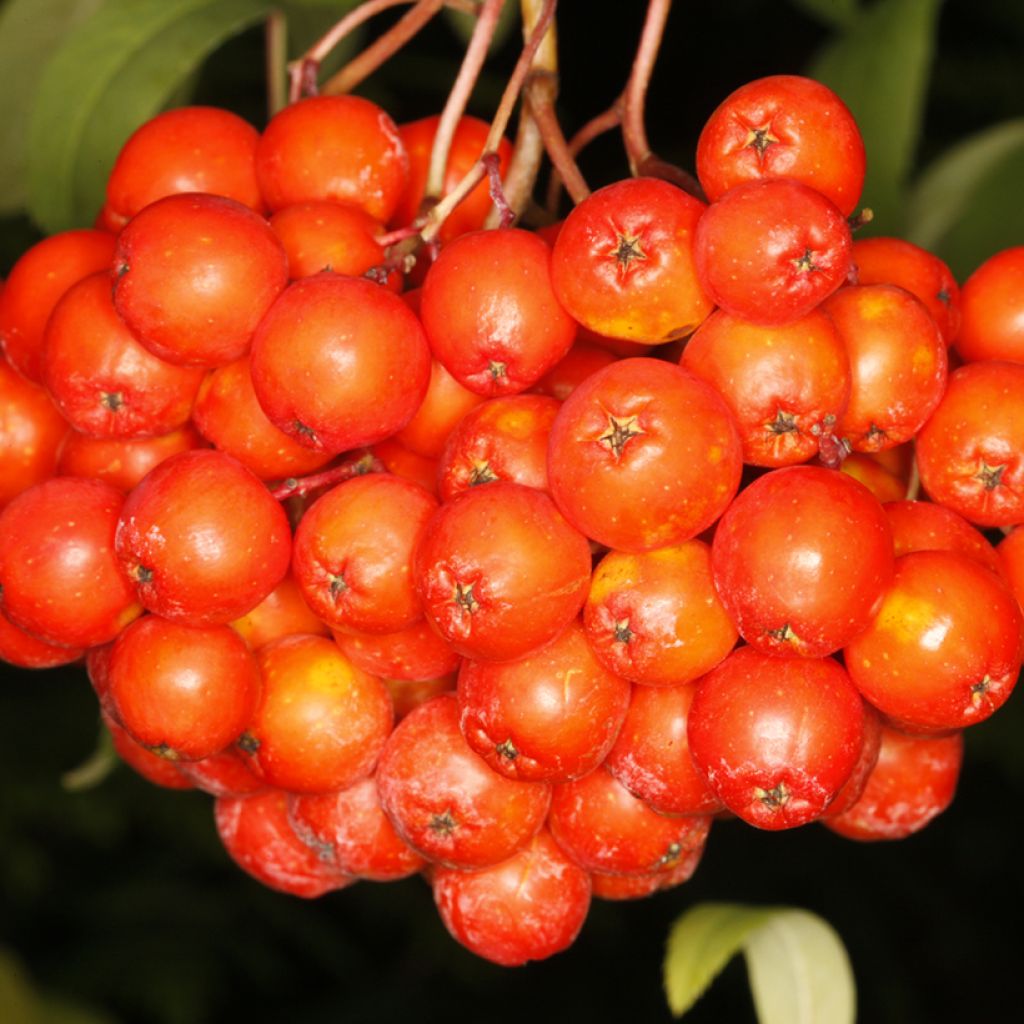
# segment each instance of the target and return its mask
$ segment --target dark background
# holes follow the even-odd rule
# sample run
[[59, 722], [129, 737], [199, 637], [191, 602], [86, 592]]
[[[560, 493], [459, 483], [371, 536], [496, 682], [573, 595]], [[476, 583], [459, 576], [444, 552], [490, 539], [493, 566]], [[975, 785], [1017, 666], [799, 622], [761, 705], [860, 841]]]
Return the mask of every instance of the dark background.
[[[19, 959], [32, 983], [48, 999], [47, 1021], [112, 1020], [180, 1024], [227, 1020], [266, 1021], [670, 1020], [659, 977], [664, 942], [673, 919], [698, 900], [798, 905], [823, 915], [841, 934], [853, 961], [863, 1022], [999, 1021], [1010, 1019], [1020, 984], [1023, 841], [1015, 825], [1024, 794], [1024, 697], [1016, 694], [994, 719], [968, 732], [964, 772], [954, 806], [917, 837], [890, 844], [854, 844], [813, 825], [784, 834], [762, 834], [740, 824], [717, 823], [695, 878], [678, 889], [635, 904], [595, 903], [581, 935], [569, 952], [517, 971], [494, 967], [466, 953], [446, 935], [420, 878], [389, 885], [363, 883], [310, 904], [264, 890], [229, 863], [214, 833], [210, 799], [199, 794], [158, 791], [121, 767], [94, 790], [64, 791], [59, 776], [89, 756], [98, 735], [96, 702], [80, 667], [32, 674], [2, 666], [0, 686], [0, 944]], [[830, 34], [824, 25], [782, 0], [732, 0], [715, 4], [676, 4], [650, 95], [649, 136], [660, 154], [692, 169], [697, 134], [713, 107], [739, 84], [764, 74], [802, 71]], [[965, 135], [1024, 112], [1024, 14], [1013, 0], [954, 0], [943, 8], [919, 151], [920, 165]], [[625, 81], [645, 5], [563, 0], [559, 17], [563, 80], [559, 109], [569, 133], [613, 100]], [[362, 89], [402, 122], [440, 110], [460, 45], [449, 27], [438, 22]], [[230, 107], [262, 124], [261, 36], [252, 31], [228, 43], [203, 70], [194, 98]], [[693, 1022], [754, 1021], [742, 961], [735, 961], [687, 1018]], [[620, 144], [612, 135], [589, 150], [581, 164], [593, 188], [627, 173]], [[515, 57], [515, 36], [499, 51], [471, 106], [486, 116]], [[27, 218], [3, 222], [3, 272], [34, 236]]]

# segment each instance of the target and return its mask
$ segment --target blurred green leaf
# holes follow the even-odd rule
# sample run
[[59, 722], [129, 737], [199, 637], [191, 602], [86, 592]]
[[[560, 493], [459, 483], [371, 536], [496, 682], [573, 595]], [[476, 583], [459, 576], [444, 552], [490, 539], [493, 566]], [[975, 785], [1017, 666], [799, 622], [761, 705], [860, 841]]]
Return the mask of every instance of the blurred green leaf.
[[845, 949], [834, 929], [818, 916], [799, 909], [780, 910], [749, 936], [745, 950], [754, 1002], [760, 1024], [854, 1024], [856, 1013], [856, 999], [853, 975]]
[[676, 1017], [687, 1012], [736, 953], [745, 951], [759, 1024], [853, 1024], [855, 1013], [855, 990], [847, 954], [835, 931], [818, 916], [797, 908], [748, 906], [739, 904], [705, 903], [691, 908], [676, 921], [670, 933], [664, 964], [664, 981], [669, 1008]]
[[36, 221], [50, 232], [89, 223], [102, 205], [105, 180], [123, 142], [138, 125], [159, 111], [178, 85], [223, 41], [266, 16], [271, 0], [110, 0], [59, 46], [43, 72], [29, 126], [29, 206]]
[[916, 183], [908, 202], [907, 238], [926, 248], [935, 249], [960, 224], [975, 217], [974, 208], [995, 199], [995, 205], [1005, 204], [1002, 211], [1006, 226], [997, 234], [1020, 238], [1024, 237], [1024, 210], [1019, 202], [1019, 186], [994, 197], [989, 195], [995, 178], [1006, 177], [999, 172], [1007, 163], [1014, 164], [1024, 150], [1024, 119], [1018, 119], [993, 126], [968, 138], [951, 148], [929, 166]]
[[847, 31], [826, 47], [813, 63], [808, 73], [833, 88], [853, 110], [867, 149], [867, 176], [861, 204], [871, 207], [875, 214], [873, 229], [882, 234], [901, 234], [905, 215], [904, 202], [906, 185], [921, 131], [925, 95], [933, 55], [937, 17], [942, 0], [882, 0], [860, 12]]
[[0, 64], [5, 76], [3, 115], [0, 119], [0, 214], [15, 212], [24, 206], [27, 195], [26, 164], [27, 160], [26, 139], [29, 111], [48, 56], [71, 31], [98, 8], [104, 0], [9, 0], [0, 11]]
[[769, 921], [774, 911], [770, 909], [720, 903], [703, 903], [692, 908], [675, 921], [669, 935], [663, 969], [663, 976], [668, 1004], [674, 1015], [681, 1016], [690, 1009], [734, 955], [742, 949], [752, 933]]
[[35, 1002], [29, 979], [18, 961], [4, 949], [0, 948], [0, 1018], [7, 1024], [37, 1024], [35, 1017]]
[[859, 0], [792, 0], [795, 6], [826, 22], [839, 27], [846, 27], [856, 18], [859, 6]]

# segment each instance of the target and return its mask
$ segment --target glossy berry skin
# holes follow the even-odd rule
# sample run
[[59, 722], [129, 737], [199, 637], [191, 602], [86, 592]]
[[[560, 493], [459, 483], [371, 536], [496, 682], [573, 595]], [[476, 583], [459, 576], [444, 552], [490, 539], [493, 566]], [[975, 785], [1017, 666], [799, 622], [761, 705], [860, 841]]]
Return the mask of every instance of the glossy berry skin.
[[951, 508], [969, 521], [980, 526], [1002, 527], [1024, 522], [1024, 366], [1017, 363], [987, 361], [965, 365], [950, 374], [945, 394], [917, 437], [916, 451], [922, 486], [933, 500]]
[[709, 546], [696, 539], [679, 545], [637, 554], [610, 551], [595, 568], [583, 616], [588, 641], [601, 662], [612, 671], [632, 681], [649, 686], [669, 686], [689, 682], [706, 673], [729, 653], [739, 636], [716, 592], [711, 571]]
[[546, 493], [519, 484], [498, 482], [466, 491], [439, 508], [425, 528], [415, 556], [416, 584], [428, 619], [456, 652], [472, 658], [501, 661], [521, 657], [553, 639], [576, 617], [585, 599], [590, 573], [590, 550], [586, 538], [564, 519]]
[[0, 512], [0, 610], [18, 627], [51, 644], [73, 647], [91, 647], [110, 642], [142, 611], [130, 582], [117, 560], [114, 550], [115, 531], [124, 501], [123, 495], [108, 484], [83, 478], [59, 477], [44, 482], [21, 493]]
[[262, 133], [256, 152], [256, 173], [266, 205], [273, 211], [303, 201], [330, 200], [354, 203], [380, 222], [387, 222], [401, 197], [408, 177], [408, 159], [394, 123], [380, 107], [365, 98], [346, 95], [311, 97], [289, 105], [275, 115]]
[[439, 494], [443, 502], [472, 487], [500, 480], [507, 480], [543, 490], [547, 489], [547, 452], [550, 429], [561, 403], [544, 395], [519, 394], [492, 398], [466, 413], [452, 431], [441, 454], [438, 476]]
[[108, 223], [119, 229], [150, 203], [169, 195], [188, 192], [202, 192], [230, 198], [260, 213], [263, 205], [255, 173], [255, 155], [259, 134], [255, 128], [237, 115], [223, 109], [203, 106], [189, 106], [165, 111], [149, 119], [130, 136], [119, 153], [107, 182], [104, 215]]
[[855, 804], [863, 793], [869, 777], [878, 760], [884, 727], [882, 716], [872, 705], [864, 700], [864, 737], [860, 756], [849, 777], [826, 808], [823, 818], [834, 817], [843, 813]]
[[93, 273], [109, 268], [116, 246], [115, 238], [105, 231], [81, 229], [58, 233], [42, 240], [22, 254], [12, 268], [0, 293], [0, 347], [10, 363], [22, 376], [36, 383], [41, 383], [44, 330], [53, 307], [72, 284]]
[[331, 453], [313, 450], [277, 428], [267, 417], [259, 403], [252, 382], [249, 356], [244, 357], [213, 370], [204, 377], [197, 394], [192, 419], [195, 426], [205, 439], [218, 449], [235, 458], [263, 480], [277, 480], [308, 475], [323, 467], [332, 457]]
[[850, 392], [850, 367], [846, 349], [831, 319], [818, 309], [787, 325], [771, 326], [753, 324], [717, 309], [688, 340], [679, 364], [712, 386], [724, 397], [739, 424], [745, 464], [774, 467], [804, 462], [818, 454], [823, 434], [831, 433], [847, 405]]
[[285, 252], [263, 217], [230, 199], [199, 193], [186, 193], [161, 199], [145, 208], [120, 232], [114, 262], [114, 307], [137, 338], [153, 354], [172, 363], [209, 368], [230, 362], [247, 353], [257, 324], [288, 281]]
[[458, 683], [459, 724], [468, 744], [495, 770], [511, 778], [555, 782], [569, 781], [595, 769], [606, 757], [625, 717], [631, 690], [628, 682], [605, 669], [593, 655], [581, 626], [575, 621], [550, 644], [520, 660], [498, 664], [466, 660], [460, 669]]
[[250, 770], [245, 757], [236, 746], [231, 746], [222, 751], [196, 761], [178, 761], [173, 763], [182, 776], [188, 780], [196, 789], [216, 797], [244, 797], [261, 791], [267, 788], [263, 780]]
[[385, 439], [409, 422], [426, 393], [430, 370], [430, 354], [420, 322], [400, 298], [370, 281], [326, 272], [292, 283], [272, 306], [256, 332], [251, 357], [251, 374], [258, 402], [270, 420], [285, 433], [311, 449], [334, 454]]
[[550, 492], [567, 519], [590, 538], [620, 551], [642, 551], [687, 541], [711, 525], [725, 510], [738, 489], [742, 463], [739, 432], [725, 401], [707, 384], [675, 365], [648, 357], [619, 360], [588, 378], [564, 402], [552, 427], [549, 442], [548, 467]]
[[664, 814], [713, 814], [723, 809], [724, 805], [698, 770], [690, 754], [687, 727], [689, 712], [697, 687], [693, 685], [653, 687], [639, 685], [634, 687], [627, 713], [615, 743], [605, 761], [605, 767], [624, 787], [655, 810]]
[[919, 500], [900, 500], [885, 503], [883, 507], [893, 530], [894, 550], [897, 557], [914, 551], [935, 550], [956, 551], [968, 556], [996, 573], [1000, 573], [1000, 561], [996, 551], [981, 531], [972, 526], [961, 516], [945, 506]]
[[383, 234], [383, 226], [360, 207], [321, 199], [283, 207], [270, 218], [270, 227], [281, 242], [287, 255], [289, 278], [293, 280], [313, 275], [326, 270], [357, 277], [384, 262], [386, 250], [376, 240], [377, 235]]
[[596, 898], [613, 901], [642, 899], [664, 890], [670, 889], [682, 884], [690, 879], [702, 859], [704, 848], [702, 847], [684, 854], [671, 871], [622, 875], [591, 872], [592, 895]]
[[218, 834], [229, 856], [244, 871], [267, 887], [290, 895], [311, 899], [345, 887], [355, 880], [324, 861], [317, 852], [301, 841], [291, 827], [288, 816], [288, 795], [278, 790], [269, 789], [261, 793], [244, 797], [228, 797], [217, 799], [214, 805], [215, 822]]
[[560, 301], [578, 322], [598, 334], [637, 342], [660, 343], [687, 336], [711, 311], [714, 304], [698, 281], [694, 260], [693, 239], [698, 222], [706, 205], [670, 183], [652, 178], [631, 178], [601, 188], [579, 203], [566, 219], [556, 241], [552, 257], [552, 281]]
[[371, 773], [392, 726], [393, 715], [390, 697], [383, 683], [352, 665], [328, 637], [300, 635], [286, 636], [260, 649], [258, 657], [263, 683], [261, 697], [247, 725], [241, 745], [250, 755], [253, 767], [268, 784], [294, 792], [317, 793], [343, 789]]
[[864, 697], [899, 726], [915, 732], [936, 732], [962, 728], [986, 719], [1006, 701], [1016, 684], [1021, 662], [1022, 617], [1017, 603], [1005, 581], [967, 555], [951, 551], [917, 551], [897, 559], [894, 579], [869, 627], [845, 646], [844, 657], [849, 673]]
[[840, 211], [826, 197], [800, 182], [788, 179], [770, 179], [737, 185], [709, 207], [696, 227], [694, 250], [699, 281], [714, 303], [730, 313], [753, 323], [778, 324], [790, 322], [806, 315], [846, 281], [850, 268], [852, 239], [849, 226]]
[[861, 754], [864, 734], [864, 713], [861, 698], [843, 668], [834, 659], [775, 658], [748, 647], [737, 650], [699, 683], [690, 708], [687, 728], [690, 751], [699, 770], [728, 809], [753, 826], [772, 831], [802, 825], [820, 816], [851, 774]]
[[629, 874], [671, 871], [689, 852], [703, 847], [710, 827], [710, 816], [670, 816], [659, 814], [633, 795], [602, 767], [579, 779], [554, 786], [548, 826], [556, 840], [575, 862], [588, 871]]
[[421, 617], [411, 626], [393, 633], [377, 634], [335, 631], [334, 638], [339, 647], [351, 661], [366, 672], [388, 680], [432, 680], [456, 671], [461, 661], [461, 656], [453, 651], [426, 619]]
[[164, 435], [184, 425], [189, 419], [203, 376], [203, 370], [171, 364], [153, 355], [135, 339], [114, 308], [111, 292], [112, 278], [104, 271], [86, 278], [71, 287], [53, 309], [44, 336], [43, 382], [67, 421], [81, 432], [106, 439]]
[[227, 626], [193, 627], [149, 615], [132, 624], [114, 643], [108, 667], [110, 699], [114, 715], [137, 742], [171, 760], [198, 760], [220, 752], [239, 738], [253, 713], [260, 691], [260, 678], [255, 659], [239, 636]]
[[475, 869], [499, 863], [527, 844], [542, 826], [550, 805], [551, 789], [546, 783], [513, 780], [495, 772], [467, 745], [458, 726], [458, 711], [455, 694], [441, 694], [416, 707], [398, 724], [385, 744], [375, 777], [383, 807], [402, 839], [425, 857], [448, 866]]
[[61, 443], [70, 430], [68, 424], [45, 391], [17, 374], [6, 361], [0, 359], [0, 510], [18, 494], [54, 475]]
[[155, 437], [128, 439], [113, 439], [97, 438], [71, 431], [66, 435], [58, 453], [57, 475], [92, 477], [110, 484], [125, 494], [132, 490], [148, 472], [173, 455], [203, 447], [203, 440], [193, 427], [188, 424], [174, 431]]
[[593, 373], [616, 361], [616, 355], [604, 348], [578, 339], [563, 359], [538, 382], [534, 390], [538, 393], [550, 396], [562, 401]]
[[866, 164], [864, 144], [852, 113], [831, 89], [811, 79], [792, 75], [774, 75], [746, 83], [727, 97], [710, 116], [698, 139], [696, 160], [698, 177], [709, 199], [715, 201], [736, 184], [770, 178], [792, 178], [827, 196], [845, 216], [853, 212], [862, 191]]
[[894, 558], [891, 528], [880, 503], [863, 485], [838, 471], [808, 466], [795, 466], [771, 471], [746, 487], [719, 522], [712, 546], [712, 566], [718, 593], [743, 638], [761, 652], [783, 656], [822, 657], [841, 648], [867, 626], [893, 572]]
[[[424, 195], [432, 149], [441, 117], [436, 115], [400, 125], [398, 131], [409, 158], [409, 178], [401, 199], [391, 217], [393, 227], [401, 227], [411, 224], [420, 211], [420, 205]], [[452, 190], [477, 161], [484, 150], [490, 126], [486, 122], [465, 114], [457, 124], [451, 144], [442, 189], [442, 197]], [[447, 217], [438, 234], [438, 240], [445, 245], [460, 235], [482, 228], [493, 207], [487, 180], [482, 180]], [[499, 175], [504, 179], [512, 153], [512, 145], [502, 136], [497, 147]]]
[[945, 262], [930, 252], [906, 240], [892, 237], [875, 237], [866, 239], [856, 239], [853, 244], [853, 259], [858, 285], [891, 284], [907, 290], [922, 302], [935, 321], [947, 346], [957, 338], [961, 322], [961, 291], [952, 272]]
[[941, 400], [947, 380], [947, 347], [933, 318], [921, 302], [904, 289], [885, 284], [852, 286], [840, 289], [825, 302], [823, 307], [834, 323], [850, 357], [851, 389], [848, 404], [834, 431], [849, 442], [855, 451], [871, 452], [890, 448], [913, 438]]
[[202, 448], [171, 457], [153, 469], [125, 500], [116, 535], [116, 551], [123, 570], [135, 583], [139, 599], [147, 609], [165, 617], [195, 625], [227, 623], [251, 610], [273, 590], [287, 573], [291, 552], [291, 534], [285, 512], [251, 471], [226, 454]]
[[1024, 363], [1024, 301], [1020, 298], [1024, 284], [1024, 246], [1005, 249], [993, 255], [974, 271], [964, 284], [962, 295], [962, 324], [955, 343], [957, 351], [965, 362], [985, 360], [1002, 360]]
[[846, 838], [867, 841], [902, 839], [919, 831], [950, 805], [955, 794], [963, 758], [963, 735], [960, 731], [937, 736], [913, 736], [883, 725], [878, 758], [859, 800], [841, 814], [823, 819], [824, 826]]
[[1015, 528], [998, 546], [997, 551], [1000, 573], [1009, 584], [1019, 603], [1024, 613], [1024, 531]]
[[421, 486], [388, 474], [370, 474], [343, 482], [318, 499], [304, 514], [296, 531], [293, 552], [293, 572], [312, 610], [333, 628], [374, 633], [391, 633], [413, 626], [423, 613], [412, 570], [413, 553], [426, 524], [439, 505]]
[[425, 866], [425, 860], [401, 839], [382, 809], [375, 779], [369, 776], [340, 791], [321, 794], [293, 794], [289, 800], [289, 818], [296, 835], [341, 870], [352, 875], [377, 881], [391, 881], [414, 874]]
[[434, 459], [440, 457], [449, 436], [462, 417], [485, 400], [484, 396], [474, 393], [459, 383], [438, 360], [432, 358], [429, 384], [423, 400], [410, 421], [394, 435], [394, 440], [409, 450], [421, 456]]
[[576, 325], [556, 297], [551, 284], [550, 249], [538, 236], [520, 228], [465, 234], [443, 249], [428, 273], [423, 286], [421, 314], [431, 351], [462, 386], [485, 396], [519, 393], [534, 384], [567, 353], [575, 337]]
[[446, 928], [457, 941], [477, 955], [503, 966], [518, 966], [532, 960], [544, 959], [569, 947], [581, 929], [590, 906], [591, 888], [589, 876], [568, 858], [546, 830], [537, 834], [527, 846], [499, 865], [472, 872], [439, 866], [431, 875], [434, 900]]
[[230, 623], [252, 650], [257, 651], [271, 642], [282, 637], [298, 633], [329, 636], [330, 631], [327, 625], [314, 614], [306, 603], [299, 587], [292, 575], [288, 574], [261, 602], [244, 615]]
[[149, 783], [166, 789], [177, 790], [194, 789], [193, 783], [179, 770], [177, 763], [154, 753], [138, 743], [121, 725], [105, 712], [101, 712], [101, 718], [110, 735], [110, 740], [119, 758], [135, 772]]
[[82, 658], [84, 652], [83, 648], [55, 645], [41, 640], [15, 625], [0, 610], [0, 660], [26, 669], [44, 669], [73, 663]]

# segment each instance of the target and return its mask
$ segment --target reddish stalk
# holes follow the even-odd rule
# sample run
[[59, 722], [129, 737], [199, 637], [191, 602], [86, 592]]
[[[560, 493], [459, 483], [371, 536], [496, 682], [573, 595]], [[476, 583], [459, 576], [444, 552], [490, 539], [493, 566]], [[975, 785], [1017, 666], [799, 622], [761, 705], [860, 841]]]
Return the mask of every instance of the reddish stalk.
[[326, 95], [340, 95], [352, 90], [406, 44], [436, 15], [445, 4], [445, 0], [419, 0], [396, 24], [350, 61], [324, 84], [321, 91]]
[[426, 243], [434, 239], [448, 214], [467, 196], [486, 173], [483, 157], [496, 152], [500, 140], [506, 129], [516, 102], [523, 88], [535, 54], [552, 20], [557, 0], [544, 0], [543, 8], [527, 43], [520, 55], [514, 70], [507, 83], [493, 120], [479, 160], [448, 195], [439, 201], [427, 216], [421, 235]]
[[275, 10], [270, 12], [265, 23], [265, 49], [268, 116], [272, 117], [288, 103], [287, 36], [287, 20], [283, 12]]
[[590, 190], [576, 162], [563, 133], [554, 108], [556, 81], [548, 73], [535, 73], [531, 78], [526, 93], [526, 97], [544, 144], [545, 149], [554, 167], [554, 175], [560, 178], [574, 203], [578, 203], [590, 195]]
[[625, 89], [623, 101], [622, 134], [631, 172], [635, 176], [650, 176], [668, 180], [695, 196], [703, 198], [703, 191], [694, 177], [684, 170], [657, 157], [649, 145], [644, 120], [646, 95], [673, 0], [649, 0], [645, 21], [630, 76]]
[[433, 144], [423, 200], [423, 210], [430, 209], [443, 192], [445, 172], [454, 135], [487, 56], [505, 0], [484, 0], [459, 70], [442, 112]]
[[385, 467], [369, 450], [348, 456], [338, 464], [326, 470], [301, 478], [289, 478], [281, 482], [271, 493], [276, 500], [281, 501], [297, 496], [302, 496], [317, 488], [333, 485], [358, 476], [373, 472], [387, 472]]
[[[623, 96], [620, 95], [611, 107], [597, 115], [581, 127], [568, 142], [568, 150], [574, 161], [581, 151], [592, 141], [601, 135], [620, 126], [622, 121], [623, 103]], [[562, 184], [561, 175], [556, 172], [551, 175], [546, 198], [546, 208], [553, 217], [556, 213]]]
[[393, 6], [413, 2], [413, 0], [366, 0], [337, 23], [299, 58], [289, 66], [290, 87], [289, 102], [295, 102], [303, 96], [316, 94], [316, 78], [321, 62], [344, 38], [360, 25], [377, 14]]

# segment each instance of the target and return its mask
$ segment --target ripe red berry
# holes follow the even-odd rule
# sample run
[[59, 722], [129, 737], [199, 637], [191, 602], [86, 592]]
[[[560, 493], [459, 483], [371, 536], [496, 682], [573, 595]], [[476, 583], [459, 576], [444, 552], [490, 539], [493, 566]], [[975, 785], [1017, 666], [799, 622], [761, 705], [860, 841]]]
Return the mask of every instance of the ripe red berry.
[[552, 282], [560, 301], [576, 320], [598, 334], [638, 342], [660, 343], [687, 336], [712, 311], [713, 303], [698, 279], [694, 261], [694, 232], [706, 205], [670, 183], [652, 178], [633, 178], [614, 183], [594, 192], [575, 207], [561, 227], [552, 257]]
[[861, 754], [864, 735], [864, 713], [861, 698], [841, 665], [828, 658], [775, 658], [750, 648], [738, 649], [699, 683], [688, 715], [689, 750], [708, 783], [729, 810], [756, 827], [774, 830], [802, 825], [820, 816], [850, 776]]
[[866, 160], [863, 141], [852, 114], [840, 98], [828, 87], [811, 79], [792, 75], [774, 75], [746, 83], [723, 100], [705, 124], [697, 144], [697, 174], [708, 198], [713, 201], [741, 182], [782, 177], [796, 179], [828, 197], [844, 215], [852, 214], [860, 196], [864, 181]]
[[585, 537], [566, 522], [546, 493], [515, 483], [498, 482], [466, 491], [440, 507], [425, 527], [415, 558], [416, 584], [428, 619], [457, 653], [473, 658], [499, 661], [518, 658], [552, 640], [576, 617], [585, 599], [590, 573], [590, 549]]
[[125, 500], [116, 535], [117, 554], [124, 571], [135, 583], [140, 602], [151, 612], [194, 625], [230, 622], [252, 609], [274, 589], [287, 572], [291, 553], [291, 532], [283, 509], [254, 475], [229, 455], [203, 448], [173, 456], [154, 468]]
[[737, 185], [706, 209], [697, 226], [694, 247], [697, 271], [701, 284], [714, 303], [736, 316], [755, 323], [781, 325], [806, 315], [846, 281], [851, 265], [852, 233], [844, 217], [828, 198], [808, 186], [792, 179], [768, 179]]
[[0, 609], [17, 626], [51, 644], [73, 647], [92, 647], [112, 641], [141, 611], [130, 580], [122, 569], [114, 552], [115, 532], [125, 497], [111, 485], [85, 478], [60, 477], [43, 482], [21, 493], [0, 512]]
[[323, 272], [293, 283], [278, 298], [261, 322], [254, 339], [251, 360], [252, 381], [261, 407], [276, 427], [312, 450], [334, 454], [381, 441], [403, 427], [414, 415], [426, 392], [430, 370], [430, 353], [418, 319], [398, 296], [367, 280]]
[[712, 544], [712, 565], [718, 593], [746, 642], [770, 655], [820, 657], [838, 650], [866, 627], [892, 576], [894, 559], [891, 528], [881, 505], [863, 485], [838, 471], [808, 466], [794, 466], [771, 471], [750, 484], [723, 515]]
[[724, 400], [709, 385], [677, 366], [650, 357], [620, 360], [593, 374], [565, 400], [552, 426], [549, 443], [549, 487], [561, 511], [575, 527], [597, 542], [622, 551], [642, 551], [684, 542], [702, 532], [723, 513], [738, 489], [742, 462], [740, 440], [735, 421]]
[[1019, 363], [1024, 361], [1024, 328], [1021, 323], [1024, 309], [1021, 293], [1024, 282], [1024, 245], [1003, 250], [993, 255], [978, 267], [965, 282], [962, 294], [962, 323], [955, 342], [957, 351], [966, 363], [984, 360], [1005, 360]]
[[543, 824], [550, 802], [550, 787], [544, 783], [510, 779], [492, 770], [466, 743], [459, 728], [455, 694], [441, 694], [418, 706], [400, 722], [384, 745], [376, 775], [382, 806], [401, 837], [422, 855], [447, 866], [477, 869], [502, 862], [526, 845]]
[[589, 910], [591, 890], [589, 875], [572, 862], [546, 831], [541, 831], [522, 849], [504, 862], [475, 872], [440, 866], [431, 873], [435, 901], [444, 924], [455, 939], [479, 956], [505, 966], [517, 966], [532, 960], [543, 959], [567, 948], [577, 936]]
[[551, 283], [550, 249], [537, 235], [519, 228], [474, 232], [460, 237], [443, 249], [427, 275], [422, 292], [421, 317], [433, 353], [460, 384], [483, 396], [518, 393], [533, 385], [567, 353], [575, 337], [576, 325], [557, 299]]
[[194, 627], [147, 615], [127, 628], [114, 645], [107, 670], [110, 699], [115, 716], [137, 742], [168, 759], [198, 760], [220, 752], [239, 738], [250, 719], [260, 693], [260, 674], [253, 656], [239, 636], [227, 626]]
[[287, 262], [282, 246], [262, 217], [231, 199], [199, 193], [186, 193], [157, 200], [135, 216], [119, 235], [114, 262], [114, 306], [138, 340], [154, 354], [172, 363], [209, 368], [229, 363], [247, 352], [258, 323], [287, 282]]
[[262, 134], [256, 151], [256, 172], [264, 200], [272, 212], [296, 203], [317, 200], [330, 200], [354, 203], [380, 222], [387, 222], [400, 199], [408, 179], [408, 158], [394, 122], [379, 106], [359, 96], [314, 96], [285, 107], [272, 118]]

